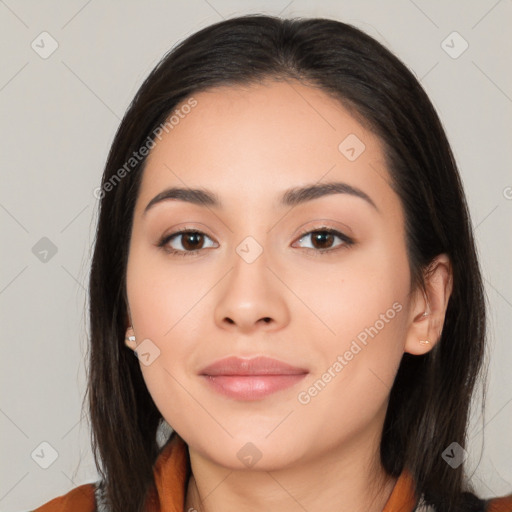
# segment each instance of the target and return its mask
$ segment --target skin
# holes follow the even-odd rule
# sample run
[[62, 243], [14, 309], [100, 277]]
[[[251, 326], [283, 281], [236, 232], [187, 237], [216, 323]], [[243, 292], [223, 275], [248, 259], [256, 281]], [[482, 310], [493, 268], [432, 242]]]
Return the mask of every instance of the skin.
[[[198, 105], [158, 142], [149, 155], [135, 208], [127, 271], [129, 314], [127, 335], [136, 335], [136, 343], [126, 342], [132, 350], [147, 337], [160, 351], [159, 357], [141, 369], [148, 390], [165, 419], [188, 444], [193, 475], [188, 484], [185, 510], [224, 511], [382, 511], [397, 480], [386, 475], [379, 461], [379, 443], [391, 387], [403, 353], [422, 354], [432, 349], [439, 337], [451, 288], [451, 266], [447, 255], [437, 257], [427, 284], [427, 295], [411, 288], [405, 242], [404, 213], [399, 199], [390, 186], [380, 139], [361, 125], [338, 102], [321, 91], [295, 82], [268, 82], [252, 86], [216, 88], [194, 95]], [[266, 355], [309, 370], [302, 383], [254, 402], [235, 400], [216, 393], [197, 375], [201, 368], [228, 355], [249, 356]], [[402, 308], [346, 365], [307, 405], [296, 398], [322, 376], [365, 328], [371, 326], [396, 303]], [[378, 209], [350, 194], [330, 194], [293, 207], [281, 207], [277, 201], [288, 188], [330, 181], [343, 181], [366, 192]], [[203, 187], [216, 192], [224, 207], [206, 207], [174, 199], [164, 201], [142, 213], [152, 198], [169, 186]], [[177, 257], [156, 246], [160, 238], [186, 227], [206, 233], [198, 254]], [[347, 246], [337, 237], [318, 244], [311, 235], [300, 235], [326, 226], [352, 237], [355, 245]], [[337, 147], [351, 133], [365, 144], [365, 149], [355, 161], [348, 160]], [[249, 264], [235, 250], [248, 235], [255, 239], [264, 252]], [[247, 468], [236, 455], [248, 441], [255, 445], [263, 457], [253, 466]], [[167, 246], [185, 252], [187, 239], [177, 236]]]

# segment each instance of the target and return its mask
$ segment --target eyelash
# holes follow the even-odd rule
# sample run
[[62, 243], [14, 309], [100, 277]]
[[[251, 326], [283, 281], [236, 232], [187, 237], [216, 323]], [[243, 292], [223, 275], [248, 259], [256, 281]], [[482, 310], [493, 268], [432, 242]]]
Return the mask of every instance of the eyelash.
[[[344, 243], [333, 248], [323, 250], [311, 248], [305, 248], [308, 252], [312, 252], [316, 256], [321, 256], [335, 252], [339, 250], [351, 247], [356, 242], [344, 234], [332, 228], [323, 226], [303, 232], [297, 239], [299, 241], [307, 235], [310, 235], [314, 233], [327, 233], [335, 236], [341, 239]], [[162, 237], [157, 244], [158, 247], [171, 255], [185, 257], [194, 255], [204, 249], [198, 249], [189, 251], [170, 249], [166, 246], [172, 239], [178, 236], [189, 233], [204, 235], [210, 238], [204, 233], [198, 230], [192, 229], [185, 229]]]

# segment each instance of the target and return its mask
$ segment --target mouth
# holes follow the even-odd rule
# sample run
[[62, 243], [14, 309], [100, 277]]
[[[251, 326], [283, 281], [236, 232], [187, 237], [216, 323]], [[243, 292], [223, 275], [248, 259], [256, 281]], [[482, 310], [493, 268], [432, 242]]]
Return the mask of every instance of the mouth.
[[199, 374], [211, 389], [223, 395], [234, 399], [248, 401], [259, 400], [279, 391], [292, 387], [302, 380], [310, 372], [306, 369], [293, 366], [278, 360], [266, 357], [258, 357], [250, 359], [235, 357], [228, 357], [212, 364], [201, 370]]

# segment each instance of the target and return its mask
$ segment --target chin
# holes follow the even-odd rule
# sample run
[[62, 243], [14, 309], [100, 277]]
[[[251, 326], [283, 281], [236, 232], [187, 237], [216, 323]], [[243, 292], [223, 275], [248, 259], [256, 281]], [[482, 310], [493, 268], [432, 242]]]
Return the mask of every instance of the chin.
[[230, 470], [243, 470], [274, 471], [283, 469], [295, 463], [304, 456], [304, 447], [311, 444], [299, 439], [292, 440], [288, 438], [289, 443], [284, 443], [282, 437], [278, 436], [272, 439], [273, 433], [269, 438], [267, 430], [263, 436], [260, 431], [246, 430], [232, 433], [233, 438], [223, 434], [220, 439], [215, 438], [186, 440], [190, 447], [194, 447], [201, 455]]

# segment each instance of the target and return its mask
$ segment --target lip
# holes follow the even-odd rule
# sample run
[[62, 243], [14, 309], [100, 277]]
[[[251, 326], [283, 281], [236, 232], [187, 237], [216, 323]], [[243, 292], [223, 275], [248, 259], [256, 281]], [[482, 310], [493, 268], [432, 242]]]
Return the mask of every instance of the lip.
[[276, 359], [261, 356], [249, 359], [231, 356], [215, 362], [201, 370], [199, 374], [212, 389], [225, 396], [240, 400], [258, 400], [276, 392], [290, 387], [298, 383], [309, 373], [307, 369], [293, 366]]
[[248, 358], [243, 358], [234, 356], [230, 356], [219, 360], [202, 369], [199, 373], [203, 375], [215, 376], [219, 375], [232, 376], [265, 375], [295, 375], [308, 373], [307, 369], [296, 367], [276, 359], [263, 356]]

